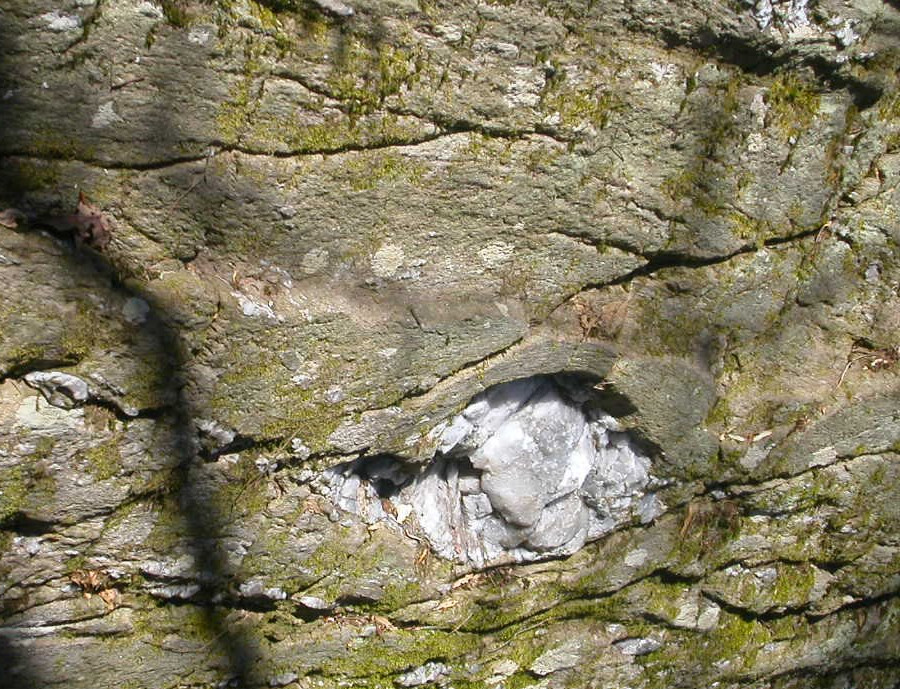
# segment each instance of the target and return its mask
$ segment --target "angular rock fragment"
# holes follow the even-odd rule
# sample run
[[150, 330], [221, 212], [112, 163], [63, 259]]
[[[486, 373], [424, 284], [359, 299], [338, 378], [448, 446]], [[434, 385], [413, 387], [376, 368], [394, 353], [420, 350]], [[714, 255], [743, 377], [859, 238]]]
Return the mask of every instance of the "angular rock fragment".
[[660, 484], [650, 475], [650, 462], [612, 417], [595, 408], [584, 391], [557, 377], [537, 376], [498, 385], [475, 397], [469, 405], [439, 432], [439, 450], [430, 464], [413, 478], [402, 462], [389, 457], [365, 458], [335, 467], [326, 473], [327, 489], [337, 504], [371, 522], [389, 518], [389, 511], [410, 506], [433, 549], [441, 556], [481, 566], [504, 561], [527, 561], [574, 553], [586, 543], [635, 518], [649, 522], [662, 510], [652, 490]]
[[60, 372], [44, 372], [40, 371], [27, 374], [24, 379], [29, 386], [40, 391], [45, 398], [51, 405], [65, 409], [72, 409], [86, 402], [90, 396], [89, 386], [85, 381], [76, 376]]

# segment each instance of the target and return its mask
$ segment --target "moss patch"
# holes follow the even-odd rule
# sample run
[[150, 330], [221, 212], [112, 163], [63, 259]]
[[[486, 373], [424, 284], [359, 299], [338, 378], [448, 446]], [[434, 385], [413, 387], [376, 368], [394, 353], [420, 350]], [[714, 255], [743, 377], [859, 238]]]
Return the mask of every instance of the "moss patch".
[[219, 379], [210, 404], [217, 417], [233, 427], [240, 428], [247, 425], [248, 416], [256, 416], [255, 423], [261, 427], [255, 431], [264, 437], [288, 439], [299, 438], [314, 451], [324, 449], [328, 438], [343, 418], [343, 410], [340, 404], [331, 404], [324, 397], [326, 391], [337, 382], [340, 362], [332, 358], [326, 358], [317, 372], [316, 385], [304, 388], [290, 380], [291, 373], [272, 352], [259, 351], [255, 355], [234, 350], [226, 365], [226, 372]]
[[391, 184], [403, 181], [416, 186], [420, 185], [427, 170], [426, 166], [419, 162], [410, 160], [396, 153], [391, 152], [359, 157], [349, 163], [346, 168], [350, 176], [350, 186], [355, 191], [371, 189], [381, 184]]
[[381, 106], [388, 97], [400, 94], [402, 90], [412, 87], [418, 80], [425, 63], [424, 55], [418, 46], [403, 46], [398, 42], [391, 44], [381, 42], [374, 48], [367, 45], [358, 37], [352, 37], [347, 41], [339, 66], [329, 77], [328, 86], [334, 97], [343, 102], [350, 118], [372, 112]]
[[322, 670], [327, 674], [353, 678], [363, 678], [367, 681], [376, 681], [418, 666], [432, 660], [451, 661], [476, 648], [480, 641], [478, 636], [459, 632], [445, 632], [434, 630], [397, 630], [388, 635], [371, 637], [349, 650], [345, 656], [325, 662]]
[[786, 138], [797, 137], [807, 129], [819, 111], [820, 97], [810, 84], [806, 83], [793, 74], [784, 74], [777, 77], [770, 87], [766, 98], [769, 109], [769, 121], [778, 127]]
[[116, 475], [122, 469], [122, 459], [119, 449], [120, 436], [116, 434], [112, 438], [92, 447], [84, 452], [83, 456], [88, 464], [88, 469], [93, 477], [99, 481], [106, 480]]
[[20, 465], [0, 470], [0, 525], [16, 514], [24, 507], [28, 491], [28, 481], [24, 470]]

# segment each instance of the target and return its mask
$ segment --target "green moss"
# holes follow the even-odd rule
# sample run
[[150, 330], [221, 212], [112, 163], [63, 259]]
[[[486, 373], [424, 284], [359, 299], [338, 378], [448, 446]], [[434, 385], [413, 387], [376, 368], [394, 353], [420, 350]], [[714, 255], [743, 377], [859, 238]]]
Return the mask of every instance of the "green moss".
[[815, 573], [813, 567], [806, 563], [799, 563], [795, 565], [784, 564], [778, 567], [773, 594], [773, 603], [779, 606], [790, 607], [801, 605], [809, 600], [809, 596], [815, 584]]
[[388, 581], [384, 588], [382, 597], [373, 608], [386, 613], [392, 612], [412, 603], [423, 599], [425, 589], [419, 581], [397, 577]]
[[730, 229], [733, 234], [748, 243], [753, 244], [758, 248], [762, 247], [766, 239], [770, 234], [769, 229], [769, 224], [765, 221], [750, 217], [736, 211], [732, 211], [727, 216], [730, 225]]
[[137, 409], [149, 409], [160, 408], [166, 404], [168, 392], [173, 385], [172, 380], [173, 371], [163, 362], [136, 361], [138, 368], [123, 379], [122, 386], [125, 391], [125, 400]]
[[[324, 541], [303, 564], [317, 579], [330, 576], [337, 578], [345, 575], [347, 565], [354, 567], [358, 573], [364, 573], [365, 567], [359, 563], [359, 558], [355, 558], [343, 548], [344, 539], [340, 537], [340, 531], [335, 536]], [[339, 591], [335, 590], [330, 592], [336, 596]], [[317, 588], [317, 592], [323, 590]]]
[[331, 152], [356, 144], [362, 144], [362, 133], [345, 118], [337, 118], [313, 125], [299, 125], [291, 120], [274, 120], [264, 115], [253, 119], [252, 125], [247, 137], [253, 144], [269, 152], [274, 152], [284, 147], [296, 153]]
[[89, 564], [88, 557], [82, 554], [68, 558], [65, 563], [64, 570], [68, 575], [80, 569], [87, 569]]
[[[31, 160], [21, 160], [15, 159], [7, 163], [8, 169], [2, 176], [10, 194], [15, 195], [58, 187], [60, 179], [59, 163], [55, 161]], [[11, 197], [9, 203], [14, 202]]]
[[290, 380], [291, 373], [272, 352], [258, 352], [255, 356], [236, 350], [225, 363], [225, 372], [217, 382], [210, 404], [217, 417], [233, 427], [246, 426], [246, 416], [255, 412], [260, 418], [261, 427], [259, 431], [262, 437], [288, 439], [299, 438], [315, 452], [326, 447], [328, 438], [338, 426], [344, 414], [341, 405], [328, 403], [323, 395], [338, 379], [340, 361], [327, 357], [317, 372], [316, 384], [304, 389]]
[[565, 67], [558, 61], [544, 56], [543, 62], [549, 62], [553, 67], [553, 74], [547, 81], [541, 96], [539, 108], [546, 117], [558, 117], [558, 127], [564, 130], [571, 136], [579, 136], [588, 125], [596, 130], [605, 128], [614, 113], [623, 109], [625, 104], [618, 91], [607, 86], [599, 75], [594, 75], [585, 83], [573, 83], [568, 79]]
[[351, 118], [373, 112], [380, 107], [388, 97], [400, 94], [403, 89], [412, 87], [419, 79], [424, 63], [424, 55], [417, 46], [411, 48], [382, 42], [374, 49], [367, 47], [359, 38], [353, 37], [348, 40], [344, 48], [340, 65], [329, 77], [328, 86], [334, 97], [342, 101]]
[[768, 629], [763, 623], [752, 620], [746, 620], [738, 616], [723, 613], [720, 618], [718, 627], [710, 633], [709, 646], [714, 651], [708, 656], [713, 662], [724, 659], [735, 659], [742, 663], [745, 668], [751, 668], [761, 647], [771, 639], [771, 635]]
[[184, 28], [190, 26], [193, 21], [193, 17], [187, 8], [187, 3], [182, 0], [161, 0], [162, 9], [165, 20], [169, 25], [178, 28]]
[[57, 438], [50, 436], [40, 436], [35, 443], [35, 448], [29, 456], [32, 459], [37, 461], [49, 458], [57, 442]]
[[[12, 531], [0, 531], [0, 556], [4, 555], [6, 553], [11, 549], [15, 536]], [[10, 572], [10, 565], [4, 565], [4, 561], [9, 562], [5, 558], [0, 557], [0, 577], [4, 577]], [[0, 516], [0, 524], [2, 524], [3, 520]]]
[[878, 102], [878, 106], [877, 110], [879, 117], [882, 121], [891, 122], [900, 121], [900, 91], [894, 91], [883, 96]]
[[[705, 633], [680, 634], [677, 642], [670, 641], [660, 650], [641, 659], [642, 663], [654, 674], [676, 669], [682, 675], [687, 667], [699, 677], [693, 684], [704, 684], [699, 678], [714, 676], [718, 678], [727, 677], [741, 677], [752, 671], [759, 652], [765, 644], [772, 640], [772, 634], [766, 624], [758, 621], [745, 619], [733, 614], [722, 611], [717, 628]], [[723, 660], [729, 662], [727, 669], [722, 667]]]
[[457, 632], [446, 632], [434, 630], [405, 630], [397, 629], [382, 637], [370, 637], [340, 657], [325, 662], [322, 669], [325, 674], [354, 678], [363, 678], [367, 681], [374, 681], [394, 675], [432, 660], [452, 661], [477, 648], [480, 641], [479, 636]]
[[78, 301], [75, 312], [69, 321], [68, 326], [63, 332], [63, 336], [60, 345], [62, 349], [77, 360], [84, 359], [101, 344], [110, 342], [111, 337], [106, 328], [98, 327], [98, 315], [95, 307], [90, 302]]
[[[525, 161], [525, 170], [531, 174], [536, 175], [542, 173], [548, 173], [553, 165], [563, 154], [563, 150], [542, 146], [538, 146], [527, 153]], [[600, 247], [599, 250], [606, 247]]]
[[655, 292], [650, 299], [642, 299], [637, 306], [637, 319], [642, 325], [642, 331], [646, 336], [641, 345], [647, 353], [655, 355], [689, 355], [696, 351], [696, 339], [708, 322], [708, 317], [703, 311], [701, 305], [694, 304], [688, 309], [678, 302], [671, 302], [662, 294]]
[[0, 470], [0, 525], [22, 510], [25, 504], [28, 493], [28, 481], [24, 468], [20, 466], [14, 466]]
[[18, 346], [4, 354], [3, 358], [8, 362], [7, 370], [12, 370], [19, 369], [26, 366], [30, 363], [36, 361], [46, 358], [47, 354], [47, 349], [42, 345], [31, 345]]
[[359, 191], [371, 189], [382, 184], [394, 184], [401, 181], [407, 182], [414, 186], [420, 185], [427, 169], [423, 164], [404, 157], [396, 153], [391, 152], [372, 155], [362, 155], [351, 161], [345, 167], [350, 175], [350, 186], [355, 191]]
[[741, 531], [742, 520], [739, 506], [731, 500], [709, 501], [698, 501], [692, 503], [686, 508], [681, 528], [680, 539], [673, 554], [679, 562], [688, 564], [700, 558], [715, 559], [723, 546], [737, 538]]
[[669, 583], [653, 577], [641, 581], [632, 587], [630, 594], [637, 603], [653, 616], [669, 620], [673, 620], [678, 617], [680, 610], [678, 603], [686, 591], [691, 587], [687, 584], [674, 582]]
[[52, 448], [47, 441], [38, 440], [36, 449], [17, 465], [0, 469], [0, 524], [26, 510], [32, 508], [45, 509], [56, 491], [56, 483], [48, 467], [47, 459]]
[[216, 117], [216, 122], [219, 133], [226, 143], [235, 143], [239, 142], [250, 121], [254, 105], [251, 96], [251, 90], [253, 79], [251, 75], [245, 75], [230, 88], [227, 100], [220, 107]]
[[769, 107], [769, 120], [780, 129], [786, 138], [800, 136], [809, 126], [819, 111], [820, 101], [819, 94], [814, 90], [813, 86], [799, 79], [796, 75], [790, 73], [777, 76], [769, 88], [766, 100]]
[[99, 481], [106, 480], [116, 475], [122, 469], [122, 459], [119, 449], [120, 436], [117, 434], [108, 440], [92, 447], [83, 453], [83, 457], [88, 463], [88, 468], [93, 477]]
[[577, 129], [588, 123], [598, 129], [602, 129], [606, 127], [612, 114], [622, 106], [621, 102], [617, 94], [609, 90], [588, 87], [567, 89], [563, 88], [553, 89], [544, 95], [541, 104], [545, 111], [551, 113], [558, 113], [561, 126], [570, 129]]
[[711, 185], [705, 161], [699, 165], [685, 169], [664, 179], [661, 186], [663, 192], [674, 201], [689, 200], [694, 208], [708, 216], [713, 216], [719, 214], [723, 207], [723, 200]]
[[161, 498], [156, 512], [154, 524], [150, 533], [145, 540], [146, 545], [157, 552], [169, 554], [173, 552], [183, 538], [188, 534], [180, 512], [181, 508], [176, 497], [167, 495]]
[[89, 159], [93, 157], [94, 150], [71, 136], [52, 130], [37, 130], [26, 144], [26, 150], [30, 155], [41, 158], [66, 160]]
[[190, 641], [212, 643], [222, 635], [222, 625], [216, 618], [217, 613], [207, 608], [190, 605], [171, 605], [155, 606], [151, 604], [146, 607], [136, 607], [132, 618], [133, 634], [128, 635], [132, 644], [134, 637], [152, 640], [155, 644], [159, 644], [171, 634], [176, 634], [181, 638]]
[[265, 475], [260, 472], [254, 461], [254, 453], [245, 452], [240, 455], [239, 461], [228, 467], [228, 479], [220, 484], [213, 498], [212, 513], [216, 515], [222, 515], [226, 521], [231, 521], [235, 516], [259, 514], [265, 509], [268, 503], [267, 481]]
[[727, 398], [723, 397], [719, 397], [708, 413], [704, 422], [704, 426], [716, 429], [722, 428], [727, 425], [732, 416], [729, 402]]
[[680, 171], [662, 181], [661, 191], [675, 201], [688, 201], [692, 207], [707, 217], [721, 216], [733, 204], [733, 200], [747, 184], [747, 178], [743, 173], [739, 176], [733, 166], [725, 163], [730, 149], [740, 137], [739, 123], [736, 114], [740, 106], [740, 91], [743, 85], [741, 73], [735, 72], [728, 81], [715, 88], [707, 104], [708, 110], [703, 113], [703, 125], [699, 132], [696, 155], [692, 161]]

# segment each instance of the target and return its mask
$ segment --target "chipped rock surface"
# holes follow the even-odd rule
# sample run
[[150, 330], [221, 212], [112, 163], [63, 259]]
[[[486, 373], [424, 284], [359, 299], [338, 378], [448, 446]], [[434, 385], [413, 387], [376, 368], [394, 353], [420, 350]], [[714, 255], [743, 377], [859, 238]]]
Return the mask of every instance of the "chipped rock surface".
[[2, 0], [0, 23], [0, 685], [26, 689], [167, 688], [602, 687], [612, 689], [882, 689], [900, 685], [900, 91], [897, 84], [900, 8], [894, 0], [765, 0], [661, 2], [605, 0], [372, 0], [98, 1]]

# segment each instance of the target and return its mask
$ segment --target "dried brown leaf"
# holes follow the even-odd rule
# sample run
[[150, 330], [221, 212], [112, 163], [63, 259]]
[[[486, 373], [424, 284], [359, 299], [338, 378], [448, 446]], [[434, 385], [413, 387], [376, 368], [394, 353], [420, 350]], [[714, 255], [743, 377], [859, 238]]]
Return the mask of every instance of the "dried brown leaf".
[[104, 249], [109, 243], [113, 227], [112, 220], [104, 215], [98, 207], [90, 203], [84, 193], [80, 192], [75, 214], [47, 218], [44, 222], [59, 232], [73, 233], [77, 243], [84, 244], [100, 250]]
[[459, 602], [458, 600], [451, 598], [444, 598], [435, 608], [436, 611], [441, 611], [450, 609], [457, 606]]
[[74, 571], [70, 575], [70, 580], [80, 588], [85, 597], [89, 598], [94, 594], [106, 589], [108, 584], [108, 576], [100, 570], [89, 570], [82, 569]]
[[100, 591], [97, 595], [103, 600], [106, 605], [108, 610], [111, 611], [115, 609], [118, 605], [119, 597], [119, 592], [115, 589], [109, 588]]
[[468, 588], [476, 586], [484, 579], [483, 575], [479, 573], [469, 573], [453, 582], [451, 586], [451, 590], [455, 590], [461, 588]]
[[380, 635], [387, 631], [391, 631], [396, 629], [395, 625], [386, 617], [378, 615], [372, 615], [371, 620], [376, 626], [376, 632]]

